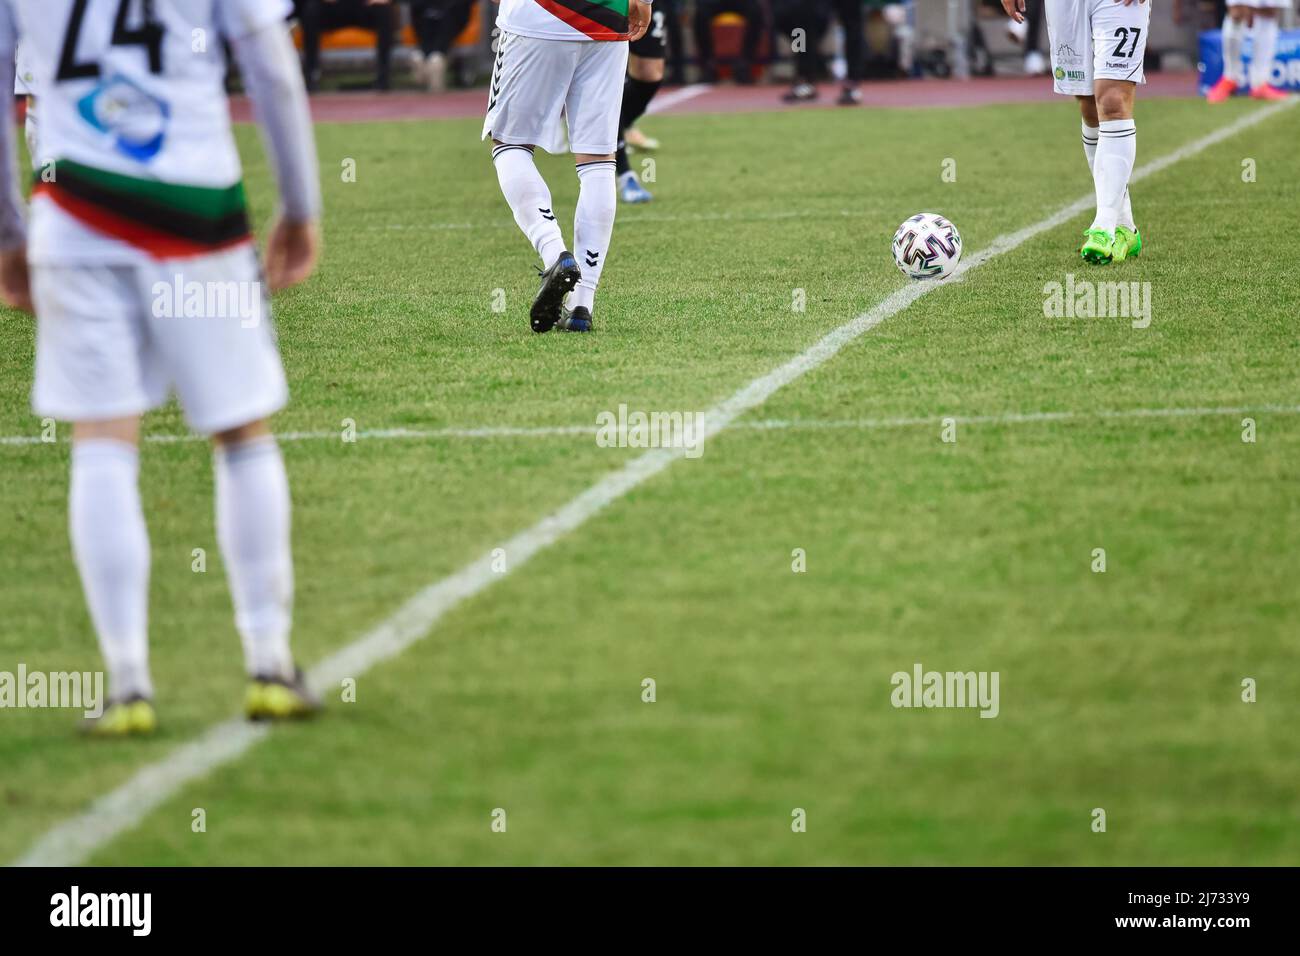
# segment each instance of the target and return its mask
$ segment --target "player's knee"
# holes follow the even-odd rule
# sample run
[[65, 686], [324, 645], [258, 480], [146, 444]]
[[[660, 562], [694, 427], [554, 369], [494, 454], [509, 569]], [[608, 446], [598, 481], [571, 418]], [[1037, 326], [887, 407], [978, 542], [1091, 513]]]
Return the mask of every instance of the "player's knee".
[[269, 425], [265, 419], [261, 419], [213, 434], [212, 439], [215, 444], [221, 446], [231, 446], [241, 444], [270, 434]]
[[1131, 98], [1125, 89], [1118, 87], [1108, 87], [1098, 92], [1096, 96], [1097, 113], [1100, 120], [1111, 120], [1131, 118], [1132, 107]]
[[119, 418], [103, 420], [73, 422], [72, 427], [72, 437], [74, 442], [101, 439], [109, 439], [131, 445], [138, 445], [140, 420], [139, 416], [128, 416]]

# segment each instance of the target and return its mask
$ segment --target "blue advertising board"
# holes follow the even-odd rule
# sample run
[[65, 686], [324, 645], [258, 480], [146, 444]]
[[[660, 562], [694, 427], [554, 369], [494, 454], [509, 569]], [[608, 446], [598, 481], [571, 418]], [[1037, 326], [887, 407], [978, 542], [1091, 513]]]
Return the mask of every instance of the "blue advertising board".
[[[1300, 30], [1280, 31], [1276, 53], [1274, 58], [1272, 84], [1283, 90], [1300, 93]], [[1201, 31], [1199, 38], [1198, 88], [1202, 96], [1223, 75], [1221, 30]], [[1248, 75], [1252, 43], [1248, 33], [1242, 51]]]

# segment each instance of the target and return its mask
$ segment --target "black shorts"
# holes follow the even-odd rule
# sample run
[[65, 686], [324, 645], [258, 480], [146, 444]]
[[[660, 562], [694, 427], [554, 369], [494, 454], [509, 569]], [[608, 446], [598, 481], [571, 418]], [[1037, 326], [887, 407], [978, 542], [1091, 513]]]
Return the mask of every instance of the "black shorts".
[[657, 3], [652, 9], [650, 26], [645, 35], [640, 39], [631, 43], [629, 49], [629, 54], [648, 59], [666, 59], [666, 10], [660, 10]]

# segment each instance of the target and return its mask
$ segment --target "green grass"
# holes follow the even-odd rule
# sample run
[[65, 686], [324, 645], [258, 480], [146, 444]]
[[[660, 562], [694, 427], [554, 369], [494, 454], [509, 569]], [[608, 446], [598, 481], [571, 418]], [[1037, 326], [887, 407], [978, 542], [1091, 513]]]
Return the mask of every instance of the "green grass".
[[[245, 757], [186, 789], [94, 858], [95, 863], [1288, 864], [1300, 861], [1300, 773], [1293, 755], [1299, 700], [1300, 416], [1257, 411], [1258, 441], [1242, 443], [1240, 414], [1150, 418], [1090, 418], [1098, 410], [1295, 405], [1300, 269], [1291, 249], [1300, 115], [1292, 110], [1166, 170], [1133, 189], [1146, 244], [1141, 260], [1098, 271], [1076, 258], [1082, 217], [936, 290], [774, 397], [750, 419], [928, 419], [922, 426], [727, 431], [453, 613], [413, 650], [359, 678], [357, 703], [334, 702], [319, 724], [281, 729]], [[511, 221], [472, 122], [320, 126], [328, 250], [318, 277], [275, 303], [294, 402], [276, 421], [282, 431], [500, 425], [590, 425], [602, 409], [704, 410], [900, 287], [887, 242], [898, 222], [923, 208], [950, 216], [973, 252], [1091, 190], [1069, 104], [961, 109], [652, 118], [662, 140], [654, 205], [621, 211], [591, 337], [528, 333], [532, 255]], [[287, 442], [295, 506], [296, 652], [309, 665], [381, 621], [411, 594], [536, 521], [636, 453], [555, 437]], [[0, 710], [0, 861], [16, 857], [41, 832], [235, 709], [242, 669], [212, 525], [210, 457], [201, 443], [147, 445], [141, 477], [153, 548], [152, 656], [163, 730], [158, 739], [100, 747], [76, 738], [68, 711]], [[1, 446], [0, 670], [82, 669], [99, 661], [66, 541], [67, 444]], [[1001, 714], [892, 708], [890, 675], [918, 661], [935, 670], [993, 670], [1001, 675]], [[1043, 286], [1066, 277], [1151, 282], [1154, 321], [1045, 318]], [[1160, 156], [1256, 107], [1162, 100], [1140, 106], [1139, 162]], [[10, 314], [0, 328], [0, 435], [37, 434], [28, 406], [32, 323]], [[1073, 411], [1073, 420], [959, 425], [956, 444], [940, 441], [940, 418]], [[577, 183], [564, 159], [542, 160], [567, 234]], [[262, 222], [272, 193], [253, 131], [239, 131]], [[148, 431], [183, 432], [177, 409], [152, 415]], [[192, 548], [208, 549], [208, 573], [190, 572]], [[1258, 681], [1258, 703], [1240, 702], [1242, 678]], [[807, 833], [790, 832], [793, 808], [808, 811]], [[207, 810], [207, 833], [190, 832], [194, 807]], [[806, 549], [807, 573], [791, 573], [792, 549]], [[1242, 159], [1256, 160], [1258, 182], [1241, 182]], [[1089, 571], [1097, 547], [1107, 549], [1107, 573]], [[496, 807], [508, 811], [505, 835], [489, 828]], [[1107, 811], [1107, 833], [1089, 829], [1095, 807]], [[957, 159], [957, 182], [940, 181], [944, 159]], [[645, 677], [657, 681], [657, 702], [640, 701]], [[357, 161], [357, 182], [340, 180], [345, 159]]]

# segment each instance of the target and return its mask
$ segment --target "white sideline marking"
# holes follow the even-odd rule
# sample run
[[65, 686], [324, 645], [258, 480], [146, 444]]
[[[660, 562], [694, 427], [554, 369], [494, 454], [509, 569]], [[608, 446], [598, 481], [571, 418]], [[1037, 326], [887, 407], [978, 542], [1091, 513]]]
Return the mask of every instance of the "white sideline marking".
[[[635, 223], [670, 223], [741, 222], [763, 222], [815, 218], [824, 220], [835, 215], [845, 218], [866, 215], [857, 211], [841, 209], [837, 211], [817, 210], [789, 210], [776, 212], [658, 213], [639, 211], [633, 214]], [[436, 222], [375, 224], [367, 227], [367, 231], [465, 231], [485, 229], [513, 230], [518, 228], [514, 221], [502, 219], [473, 222]]]
[[[738, 430], [886, 429], [938, 424], [948, 417], [961, 424], [1030, 424], [1039, 422], [1205, 417], [1254, 413], [1300, 415], [1300, 405], [1259, 404], [1238, 406], [1143, 408], [1082, 411], [1077, 410], [997, 413], [971, 416], [939, 414], [882, 418], [834, 419], [763, 419], [734, 422], [731, 427]], [[402, 440], [537, 438], [564, 436], [596, 437], [600, 426], [592, 425], [455, 428], [396, 428], [357, 431], [357, 440]], [[340, 439], [340, 431], [296, 431], [277, 433], [276, 437], [281, 443]], [[208, 442], [207, 436], [192, 434], [157, 434], [144, 436], [144, 442], [165, 444]], [[2, 436], [0, 445], [45, 445], [38, 436]], [[69, 444], [69, 439], [60, 439], [60, 443]]]
[[[136, 826], [186, 784], [235, 759], [268, 734], [264, 728], [233, 719], [214, 726], [198, 738], [135, 772], [128, 780], [91, 804], [86, 810], [45, 832], [16, 865], [82, 865], [94, 852]], [[449, 611], [505, 575], [492, 572], [490, 552], [414, 595], [387, 620], [315, 666], [309, 676], [314, 687], [323, 688], [347, 677], [355, 677], [402, 652], [425, 635]], [[801, 354], [746, 385], [704, 414], [703, 438], [725, 429], [737, 417], [762, 403], [776, 391], [829, 361], [843, 348], [942, 284], [908, 283], [871, 309], [825, 335]], [[653, 449], [632, 459], [551, 514], [504, 543], [512, 571], [684, 455], [683, 449]], [[967, 258], [949, 281], [959, 281], [972, 269], [1091, 208], [1093, 200], [1090, 195], [1017, 232], [995, 239], [989, 247]], [[1254, 112], [1135, 171], [1133, 181], [1141, 180], [1291, 106], [1287, 102]]]
[[647, 114], [654, 114], [666, 111], [682, 103], [697, 97], [709, 91], [713, 88], [710, 84], [691, 84], [670, 92], [656, 96], [651, 102], [646, 110]]

